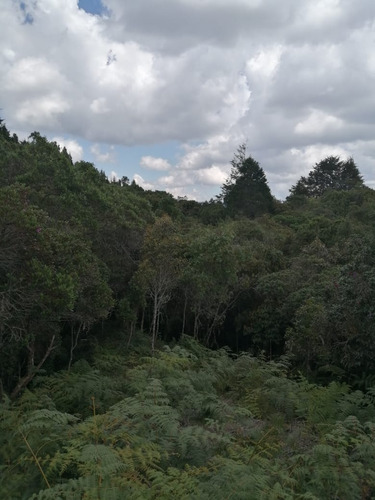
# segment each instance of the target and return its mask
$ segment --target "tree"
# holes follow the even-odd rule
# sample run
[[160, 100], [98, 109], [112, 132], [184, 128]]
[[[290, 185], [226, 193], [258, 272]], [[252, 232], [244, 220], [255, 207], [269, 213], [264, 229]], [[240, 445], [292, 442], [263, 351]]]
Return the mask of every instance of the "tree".
[[143, 291], [144, 297], [149, 297], [151, 300], [152, 316], [150, 329], [151, 333], [151, 344], [152, 352], [154, 353], [156, 340], [159, 333], [160, 320], [161, 312], [171, 298], [172, 291], [177, 285], [179, 279], [181, 266], [180, 249], [180, 238], [177, 226], [168, 215], [164, 215], [157, 219], [153, 225], [148, 227], [145, 234], [145, 238], [142, 255], [139, 267], [134, 275], [131, 283], [132, 287]]
[[[79, 332], [101, 318], [106, 318], [113, 304], [111, 291], [105, 279], [106, 269], [91, 250], [89, 242], [85, 240], [83, 233], [71, 224], [54, 220], [44, 211], [30, 203], [28, 189], [18, 184], [0, 189], [0, 364], [0, 377], [4, 379], [6, 389], [11, 391], [12, 397], [16, 397], [21, 390], [28, 385], [53, 351], [58, 345], [64, 332], [64, 325], [69, 324], [71, 328], [73, 345], [78, 342]], [[71, 350], [71, 360], [73, 352], [74, 346]]]
[[257, 161], [250, 157], [246, 158], [246, 149], [245, 145], [240, 145], [232, 163], [232, 170], [229, 178], [222, 188], [222, 192], [220, 196], [231, 215], [241, 215], [252, 218], [259, 216], [263, 214], [272, 212], [274, 201], [264, 172]]
[[363, 186], [363, 179], [352, 157], [344, 161], [337, 156], [329, 156], [315, 165], [314, 169], [309, 173], [308, 177], [302, 176], [295, 186], [290, 189], [290, 194], [288, 201], [296, 196], [318, 197], [328, 190], [336, 190], [347, 191], [354, 188]]
[[[246, 247], [240, 244], [233, 228], [234, 222], [230, 221], [214, 226], [205, 226], [199, 225], [192, 227], [186, 238], [186, 263], [182, 272], [181, 283], [185, 297], [184, 318], [186, 310], [191, 313], [193, 320], [193, 325], [190, 324], [190, 330], [195, 338], [199, 338], [207, 345], [216, 345], [228, 312], [233, 308], [239, 297], [248, 285], [248, 279], [246, 266], [249, 255]], [[185, 321], [183, 321], [183, 332], [185, 328]]]

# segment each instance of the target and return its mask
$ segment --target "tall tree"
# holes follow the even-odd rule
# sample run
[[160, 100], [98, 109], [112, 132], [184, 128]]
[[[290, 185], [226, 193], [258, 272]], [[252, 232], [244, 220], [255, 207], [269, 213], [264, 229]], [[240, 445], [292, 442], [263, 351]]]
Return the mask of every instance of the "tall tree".
[[28, 189], [20, 184], [0, 189], [0, 375], [6, 388], [15, 397], [23, 388], [27, 386], [61, 340], [65, 324], [69, 323], [73, 337], [78, 340], [78, 335], [83, 326], [87, 328], [99, 319], [106, 318], [113, 304], [111, 291], [106, 282], [106, 269], [93, 253], [82, 232], [71, 224], [59, 222], [53, 219], [44, 211], [30, 203]]
[[234, 304], [243, 289], [246, 280], [241, 269], [242, 260], [242, 249], [235, 239], [235, 235], [230, 223], [223, 223], [217, 226], [194, 226], [187, 235], [186, 252], [187, 260], [182, 273], [182, 285], [184, 293], [194, 318], [193, 334], [195, 338], [201, 338], [207, 346], [217, 341], [216, 335], [223, 323], [227, 313]]
[[336, 190], [347, 191], [355, 187], [363, 187], [363, 179], [352, 157], [344, 161], [337, 156], [329, 156], [315, 165], [307, 177], [302, 176], [299, 180], [296, 185], [291, 188], [290, 193], [289, 200], [295, 196], [302, 195], [309, 197], [318, 197], [328, 190]]
[[171, 298], [172, 291], [177, 285], [180, 275], [181, 262], [180, 251], [181, 243], [177, 225], [172, 220], [167, 214], [155, 220], [154, 224], [149, 226], [146, 231], [141, 260], [139, 266], [132, 279], [132, 287], [140, 291], [139, 296], [141, 302], [143, 293], [144, 297], [151, 299], [152, 318], [150, 328], [152, 353], [155, 349], [155, 344], [159, 333], [160, 319], [162, 311]]
[[229, 178], [222, 188], [221, 198], [231, 215], [241, 215], [252, 218], [259, 216], [263, 214], [272, 212], [274, 201], [264, 172], [257, 161], [250, 157], [246, 157], [246, 149], [245, 145], [240, 145], [231, 163], [232, 167], [231, 173]]

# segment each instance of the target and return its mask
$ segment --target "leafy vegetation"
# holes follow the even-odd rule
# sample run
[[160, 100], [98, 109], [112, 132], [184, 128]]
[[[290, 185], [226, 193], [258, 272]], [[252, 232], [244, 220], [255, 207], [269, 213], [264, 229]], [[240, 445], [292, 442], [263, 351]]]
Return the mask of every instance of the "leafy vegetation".
[[328, 190], [346, 191], [358, 187], [363, 187], [363, 181], [358, 169], [351, 157], [345, 161], [336, 156], [329, 156], [315, 165], [314, 169], [310, 172], [307, 178], [302, 176], [295, 186], [291, 188], [290, 200], [299, 195], [304, 195], [310, 197], [318, 197]]
[[264, 171], [241, 145], [232, 162], [232, 172], [218, 199], [203, 203], [145, 190], [125, 179], [112, 183], [89, 162], [73, 162], [67, 151], [35, 132], [22, 143], [0, 123], [0, 492], [3, 499], [212, 499], [375, 499], [375, 350], [374, 346], [375, 284], [375, 192], [364, 185], [354, 159], [325, 158], [292, 188], [290, 197], [283, 203], [272, 198]]
[[4, 498], [91, 498], [260, 498], [372, 498], [375, 492], [374, 391], [351, 393], [347, 385], [334, 382], [325, 387], [310, 383], [304, 378], [290, 377], [290, 361], [286, 358], [267, 362], [243, 352], [235, 357], [225, 350], [211, 351], [185, 336], [173, 347], [166, 346], [151, 357], [129, 351], [117, 341], [100, 348], [93, 356], [91, 365], [77, 361], [71, 371], [37, 376], [31, 392], [27, 390], [12, 405], [7, 397], [1, 406], [1, 455], [2, 469], [1, 490]]

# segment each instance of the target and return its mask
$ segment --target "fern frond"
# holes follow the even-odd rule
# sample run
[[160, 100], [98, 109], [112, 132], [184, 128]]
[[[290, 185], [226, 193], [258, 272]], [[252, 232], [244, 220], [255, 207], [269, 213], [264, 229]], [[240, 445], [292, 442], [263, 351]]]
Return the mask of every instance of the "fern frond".
[[61, 428], [67, 425], [76, 423], [79, 420], [75, 416], [55, 410], [44, 409], [34, 410], [31, 414], [30, 413], [27, 417], [21, 424], [18, 428], [22, 433], [47, 431], [51, 429], [59, 430], [61, 433]]
[[203, 500], [211, 498], [202, 494], [197, 478], [190, 474], [188, 470], [181, 470], [170, 467], [165, 473], [161, 471], [150, 471], [148, 475], [151, 482], [150, 494], [150, 498], [161, 499], [174, 499], [189, 500], [195, 498]]
[[82, 449], [78, 459], [79, 463], [79, 471], [82, 476], [93, 475], [96, 477], [102, 478], [124, 470], [125, 465], [114, 450], [107, 446], [99, 444], [87, 444]]
[[121, 384], [117, 381], [93, 369], [85, 364], [84, 372], [80, 363], [77, 372], [74, 366], [72, 372], [61, 372], [48, 377], [38, 377], [36, 384], [35, 395], [47, 394], [52, 399], [58, 409], [64, 409], [69, 413], [81, 416], [88, 416], [91, 412], [91, 398], [95, 397], [96, 404], [98, 412], [103, 412], [112, 404], [124, 395], [121, 389]]
[[161, 381], [157, 379], [152, 379], [144, 392], [138, 394], [134, 397], [126, 398], [115, 405], [111, 408], [111, 414], [122, 418], [126, 417], [132, 420], [133, 423], [139, 426], [149, 439], [152, 435], [156, 439], [161, 439], [165, 436], [168, 437], [176, 435], [178, 427], [178, 412], [170, 406], [168, 397], [163, 388]]
[[189, 426], [179, 430], [176, 443], [176, 450], [179, 462], [184, 464], [188, 463], [191, 465], [199, 466], [205, 463], [220, 449], [226, 448], [231, 442], [230, 437], [219, 433], [210, 431], [198, 426]]

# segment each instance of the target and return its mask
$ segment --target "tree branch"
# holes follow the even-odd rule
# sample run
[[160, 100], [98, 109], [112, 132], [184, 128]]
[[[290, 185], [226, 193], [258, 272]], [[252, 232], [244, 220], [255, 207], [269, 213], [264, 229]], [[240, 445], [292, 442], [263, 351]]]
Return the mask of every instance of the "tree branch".
[[54, 344], [55, 339], [55, 335], [53, 335], [50, 343], [43, 357], [36, 367], [20, 379], [18, 383], [11, 394], [10, 399], [15, 399], [22, 389], [26, 387], [32, 380], [36, 374], [40, 369], [44, 363], [51, 353], [56, 347]]

